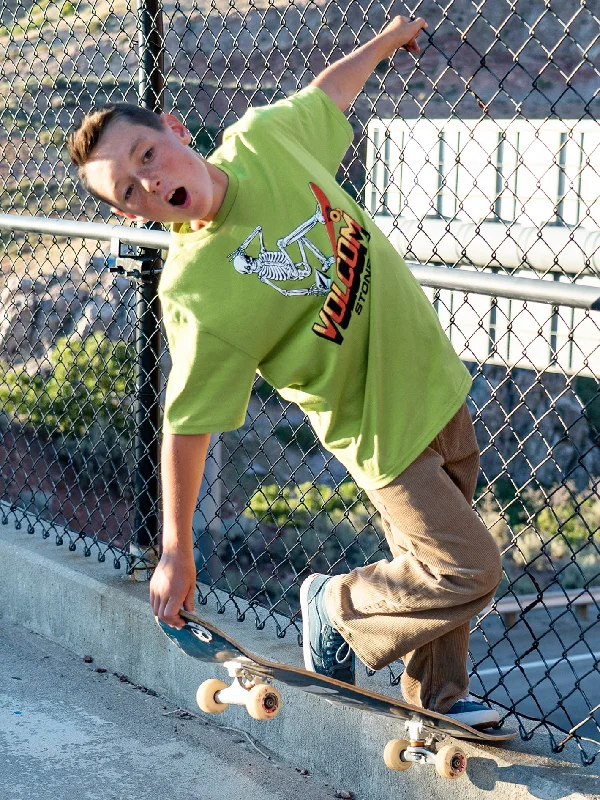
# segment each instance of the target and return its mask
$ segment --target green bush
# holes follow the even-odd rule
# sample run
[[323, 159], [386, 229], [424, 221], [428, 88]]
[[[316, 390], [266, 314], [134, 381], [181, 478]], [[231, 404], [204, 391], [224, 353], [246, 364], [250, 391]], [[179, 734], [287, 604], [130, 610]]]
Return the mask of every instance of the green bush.
[[60, 12], [61, 17], [65, 18], [66, 17], [73, 16], [75, 13], [75, 9], [72, 3], [66, 0], [61, 7]]
[[479, 504], [479, 512], [503, 553], [504, 567], [516, 591], [526, 593], [534, 590], [533, 578], [536, 584], [545, 588], [555, 582], [566, 589], [581, 587], [586, 584], [600, 585], [600, 497], [591, 488], [580, 493], [574, 486], [562, 486], [548, 496], [540, 490], [532, 489], [522, 492], [518, 498], [507, 503], [502, 501], [503, 511], [495, 498], [488, 494]]
[[324, 512], [329, 518], [331, 526], [355, 516], [367, 518], [375, 512], [370, 503], [353, 481], [345, 481], [336, 489], [323, 485], [315, 485], [309, 482], [298, 485], [288, 486], [281, 489], [277, 484], [269, 484], [263, 487], [252, 496], [245, 514], [275, 525], [280, 528], [290, 524], [303, 528], [310, 524], [319, 512]]
[[227, 532], [227, 547], [231, 548], [230, 559], [234, 558], [244, 567], [244, 580], [261, 584], [273, 603], [283, 592], [290, 609], [295, 610], [297, 603], [297, 582], [306, 571], [339, 573], [384, 558], [386, 553], [383, 535], [372, 519], [374, 508], [352, 480], [341, 483], [337, 490], [325, 485], [313, 485], [310, 481], [297, 486], [287, 486], [282, 489], [275, 484], [269, 484], [254, 493], [244, 513]]
[[83, 340], [79, 336], [64, 337], [47, 353], [51, 368], [47, 374], [41, 373], [30, 375], [24, 370], [0, 364], [0, 402], [6, 415], [25, 426], [35, 428], [36, 432], [51, 436], [83, 438], [92, 424], [99, 421], [123, 432], [131, 425], [130, 405], [135, 386], [134, 369], [135, 362], [133, 348], [122, 342], [112, 343], [105, 335], [95, 334]]

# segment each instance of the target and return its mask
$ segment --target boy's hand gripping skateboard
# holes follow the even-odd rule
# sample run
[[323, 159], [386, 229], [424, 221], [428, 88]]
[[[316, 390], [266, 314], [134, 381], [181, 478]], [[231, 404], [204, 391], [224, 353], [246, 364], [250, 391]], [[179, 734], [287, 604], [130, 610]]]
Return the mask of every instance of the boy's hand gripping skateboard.
[[431, 748], [434, 742], [446, 736], [496, 744], [508, 741], [516, 737], [517, 733], [491, 730], [481, 731], [441, 714], [415, 707], [395, 699], [299, 668], [270, 661], [254, 655], [215, 626], [184, 610], [180, 613], [186, 624], [180, 631], [156, 620], [164, 633], [186, 654], [202, 661], [219, 664], [226, 669], [233, 681], [230, 685], [218, 679], [207, 680], [199, 687], [196, 697], [200, 709], [206, 713], [221, 713], [229, 704], [244, 705], [253, 718], [261, 720], [273, 719], [282, 707], [281, 694], [270, 684], [272, 680], [321, 696], [334, 703], [389, 717], [403, 723], [407, 739], [396, 739], [389, 742], [384, 750], [384, 761], [391, 770], [406, 770], [413, 763], [434, 764], [438, 773], [445, 778], [457, 778], [465, 774], [467, 759], [463, 751], [457, 746], [449, 744], [436, 751]]

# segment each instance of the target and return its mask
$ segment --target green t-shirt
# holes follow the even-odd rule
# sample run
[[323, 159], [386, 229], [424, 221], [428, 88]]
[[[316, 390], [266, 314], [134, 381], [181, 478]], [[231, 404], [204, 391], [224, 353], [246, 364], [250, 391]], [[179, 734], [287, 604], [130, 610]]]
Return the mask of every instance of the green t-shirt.
[[181, 434], [210, 433], [234, 429], [242, 425], [257, 370], [287, 400], [296, 402], [307, 414], [322, 444], [334, 454], [363, 488], [380, 488], [402, 472], [427, 446], [463, 404], [472, 380], [441, 328], [435, 310], [395, 249], [356, 202], [338, 185], [334, 177], [352, 138], [352, 129], [344, 115], [320, 88], [310, 87], [285, 100], [251, 110], [225, 132], [222, 144], [209, 159], [230, 178], [225, 199], [213, 222], [195, 233], [185, 225], [174, 231], [159, 290], [173, 367], [167, 385], [164, 430]]

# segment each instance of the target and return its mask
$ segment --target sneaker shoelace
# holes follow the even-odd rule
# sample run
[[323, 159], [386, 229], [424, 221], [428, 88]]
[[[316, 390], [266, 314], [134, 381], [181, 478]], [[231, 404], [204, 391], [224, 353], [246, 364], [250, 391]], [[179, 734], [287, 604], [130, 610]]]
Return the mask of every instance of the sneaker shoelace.
[[328, 637], [324, 647], [324, 651], [325, 661], [327, 665], [338, 666], [343, 665], [350, 660], [352, 652], [350, 646], [339, 633], [335, 632]]
[[338, 664], [344, 664], [350, 660], [352, 655], [352, 651], [349, 644], [347, 642], [343, 641], [336, 652], [335, 657]]

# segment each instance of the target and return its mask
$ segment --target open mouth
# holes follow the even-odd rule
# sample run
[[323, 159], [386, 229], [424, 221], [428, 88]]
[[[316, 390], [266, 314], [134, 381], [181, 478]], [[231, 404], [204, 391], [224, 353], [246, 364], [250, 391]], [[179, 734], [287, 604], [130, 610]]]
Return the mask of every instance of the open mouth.
[[169, 203], [174, 206], [181, 206], [185, 204], [187, 197], [187, 192], [185, 187], [181, 186], [175, 190], [169, 200]]

